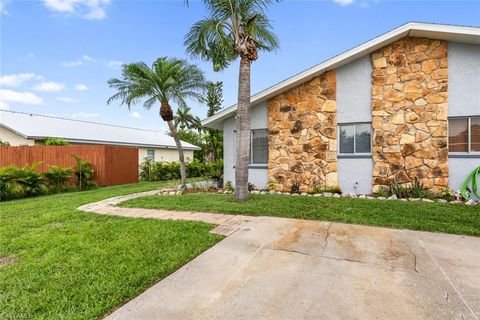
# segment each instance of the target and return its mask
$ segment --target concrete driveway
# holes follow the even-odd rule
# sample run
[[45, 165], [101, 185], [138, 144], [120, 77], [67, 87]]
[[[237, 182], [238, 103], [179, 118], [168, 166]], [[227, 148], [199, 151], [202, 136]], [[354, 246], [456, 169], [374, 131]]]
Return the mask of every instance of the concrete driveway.
[[109, 319], [354, 319], [478, 319], [480, 312], [480, 238], [313, 221], [261, 217], [255, 219], [233, 234], [110, 315]]

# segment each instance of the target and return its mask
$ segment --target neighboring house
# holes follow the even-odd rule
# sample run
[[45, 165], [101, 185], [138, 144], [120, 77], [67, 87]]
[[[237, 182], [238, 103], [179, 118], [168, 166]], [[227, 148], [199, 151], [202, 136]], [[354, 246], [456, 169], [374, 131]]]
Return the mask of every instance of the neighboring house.
[[[11, 146], [32, 145], [40, 145], [47, 138], [60, 138], [72, 144], [97, 144], [138, 147], [139, 153], [139, 163], [147, 157], [156, 161], [178, 161], [178, 152], [173, 138], [160, 132], [156, 131], [84, 121], [56, 117], [4, 110], [0, 110], [0, 140], [8, 142]], [[186, 161], [193, 161], [193, 151], [201, 148], [182, 141]]]
[[[288, 191], [293, 183], [299, 183], [301, 191], [310, 191], [315, 184], [331, 186], [338, 184], [344, 192], [370, 193], [395, 181], [408, 184], [416, 178], [426, 187], [437, 193], [447, 187], [458, 189], [471, 170], [480, 164], [480, 28], [422, 23], [409, 23], [319, 64], [252, 96], [251, 139], [251, 163], [249, 169], [249, 181], [259, 187], [265, 187], [270, 180], [277, 190]], [[224, 181], [234, 180], [235, 145], [235, 122], [236, 104], [203, 121], [203, 125], [224, 131]]]

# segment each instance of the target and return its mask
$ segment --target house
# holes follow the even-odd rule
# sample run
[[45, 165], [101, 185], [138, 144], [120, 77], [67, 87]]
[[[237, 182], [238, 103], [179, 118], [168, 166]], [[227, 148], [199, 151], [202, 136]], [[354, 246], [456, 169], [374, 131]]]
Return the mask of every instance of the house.
[[[32, 145], [40, 145], [47, 138], [60, 138], [72, 144], [97, 144], [138, 147], [139, 163], [147, 158], [157, 161], [178, 161], [178, 152], [173, 138], [160, 132], [156, 131], [135, 128], [77, 120], [5, 110], [0, 110], [0, 140], [8, 142], [11, 146]], [[182, 141], [186, 161], [193, 161], [193, 151], [201, 148]]]
[[[328, 186], [339, 185], [343, 192], [370, 193], [388, 185], [392, 182], [409, 183], [417, 179], [430, 190], [438, 192], [447, 187], [458, 189], [471, 170], [480, 164], [480, 28], [426, 23], [408, 23], [278, 83], [256, 94], [251, 97], [251, 162], [249, 168], [249, 181], [262, 189], [270, 182], [278, 191], [289, 191], [293, 183], [298, 183], [302, 191], [311, 191], [314, 185]], [[235, 120], [236, 104], [203, 121], [204, 126], [224, 130], [224, 181], [234, 181], [235, 143]]]

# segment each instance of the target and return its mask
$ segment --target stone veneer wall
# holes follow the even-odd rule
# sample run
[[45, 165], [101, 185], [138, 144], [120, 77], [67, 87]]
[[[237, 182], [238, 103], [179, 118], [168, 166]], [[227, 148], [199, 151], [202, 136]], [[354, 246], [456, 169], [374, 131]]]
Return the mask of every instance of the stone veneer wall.
[[421, 38], [411, 38], [407, 37], [372, 53], [372, 113], [373, 143], [372, 154], [374, 162], [373, 179], [373, 192], [395, 180], [402, 184], [411, 182], [416, 178], [426, 187], [436, 193], [448, 186], [447, 111], [448, 90], [447, 75], [447, 42]]
[[269, 159], [268, 166], [269, 180], [275, 185], [275, 189], [279, 191], [289, 191], [293, 183], [298, 183], [301, 191], [312, 191], [312, 187], [316, 184], [331, 186], [337, 184], [337, 161], [336, 152], [337, 148], [336, 133], [336, 80], [335, 71], [329, 71], [299, 86], [268, 100]]

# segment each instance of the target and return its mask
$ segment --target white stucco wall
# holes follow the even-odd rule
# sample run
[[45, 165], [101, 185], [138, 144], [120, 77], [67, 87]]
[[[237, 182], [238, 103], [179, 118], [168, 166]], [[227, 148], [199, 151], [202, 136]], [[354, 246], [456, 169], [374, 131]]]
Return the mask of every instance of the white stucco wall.
[[338, 179], [341, 190], [345, 193], [366, 194], [370, 194], [372, 189], [373, 162], [373, 158], [360, 158], [350, 159], [342, 158], [338, 160]]
[[[467, 116], [480, 116], [480, 46], [450, 42], [448, 46], [448, 93], [449, 97], [448, 114], [449, 117]], [[457, 191], [468, 175], [475, 167], [480, 166], [480, 155], [449, 155], [449, 187]]]
[[36, 141], [26, 139], [19, 135], [5, 128], [0, 126], [0, 139], [4, 142], [9, 142], [10, 146], [17, 146], [34, 145]]
[[362, 122], [371, 122], [371, 85], [372, 67], [369, 54], [337, 69], [336, 72], [336, 80], [337, 86], [336, 90], [337, 108], [337, 123]]
[[[155, 150], [154, 155], [154, 161], [165, 162], [178, 162], [178, 153], [176, 149], [170, 149], [150, 148], [139, 148], [139, 163], [141, 163], [147, 155], [147, 149], [151, 149]], [[184, 150], [185, 162], [189, 162], [193, 160], [193, 151], [191, 150]]]
[[[357, 122], [371, 122], [371, 80], [372, 68], [370, 59], [370, 55], [363, 57], [337, 69], [336, 74], [337, 91], [336, 95], [337, 99], [337, 124]], [[371, 157], [350, 156], [338, 159], [338, 180], [341, 190], [346, 193], [369, 194], [372, 188], [373, 161]]]
[[[230, 181], [234, 184], [235, 178], [235, 171], [234, 167], [235, 163], [235, 117], [230, 117], [224, 121], [223, 126], [224, 136], [224, 182]], [[252, 107], [251, 112], [251, 129], [268, 129], [268, 111], [266, 102]], [[268, 171], [267, 164], [263, 165], [253, 165], [249, 166], [249, 182], [253, 184], [258, 188], [266, 188], [268, 183]]]

